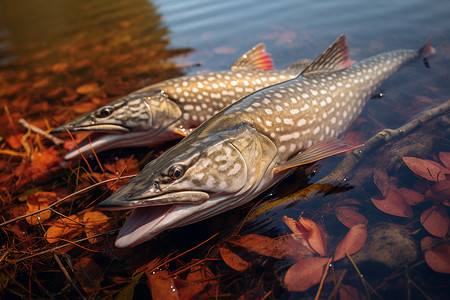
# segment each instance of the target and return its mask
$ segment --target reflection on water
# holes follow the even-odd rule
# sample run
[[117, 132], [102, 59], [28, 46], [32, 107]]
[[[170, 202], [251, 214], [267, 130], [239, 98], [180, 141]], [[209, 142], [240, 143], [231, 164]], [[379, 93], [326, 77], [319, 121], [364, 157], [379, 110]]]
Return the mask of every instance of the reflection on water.
[[[187, 49], [169, 49], [168, 29], [162, 23], [156, 7], [150, 2], [142, 0], [108, 2], [100, 0], [86, 2], [72, 1], [55, 2], [50, 5], [45, 1], [3, 1], [0, 5], [0, 75], [1, 79], [0, 94], [1, 107], [7, 105], [14, 118], [36, 116], [35, 121], [45, 129], [44, 114], [48, 116], [53, 124], [61, 124], [69, 119], [150, 83], [182, 75], [176, 66], [166, 59], [185, 53]], [[98, 84], [98, 89], [81, 94], [75, 89], [85, 84]], [[70, 106], [77, 102], [76, 111], [68, 110], [62, 106]], [[2, 125], [6, 125], [6, 118], [2, 118]], [[56, 105], [51, 110], [48, 104]], [[0, 134], [6, 127], [1, 126]]]

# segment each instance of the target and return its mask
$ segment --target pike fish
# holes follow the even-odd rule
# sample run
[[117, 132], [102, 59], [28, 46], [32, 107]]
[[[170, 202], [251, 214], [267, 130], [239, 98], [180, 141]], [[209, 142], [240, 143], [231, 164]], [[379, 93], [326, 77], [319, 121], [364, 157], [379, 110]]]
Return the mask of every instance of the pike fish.
[[343, 34], [298, 76], [294, 79], [262, 89], [239, 100], [206, 121], [176, 145], [146, 165], [140, 173], [107, 199], [99, 204], [100, 209], [110, 210], [133, 209], [114, 243], [118, 247], [131, 247], [148, 240], [165, 230], [190, 224], [208, 218], [246, 203], [284, 178], [297, 166], [305, 164], [348, 150], [349, 146], [340, 143], [335, 137], [341, 133], [356, 119], [371, 96], [380, 85], [401, 66], [411, 59], [422, 57], [426, 62], [426, 57], [434, 52], [430, 41], [420, 50], [397, 50], [377, 55], [352, 64], [348, 58], [348, 48]]
[[301, 61], [295, 63], [285, 70], [273, 70], [273, 62], [270, 54], [265, 51], [265, 45], [261, 43], [252, 48], [236, 60], [229, 70], [176, 78], [168, 80], [143, 88], [93, 111], [85, 114], [51, 131], [52, 133], [89, 131], [95, 133], [65, 155], [66, 160], [74, 159], [84, 155], [90, 155], [92, 151], [99, 152], [115, 148], [144, 146], [153, 147], [160, 145], [167, 141], [180, 138], [187, 135], [193, 129], [222, 109], [238, 99], [259, 89], [294, 78], [307, 66]]

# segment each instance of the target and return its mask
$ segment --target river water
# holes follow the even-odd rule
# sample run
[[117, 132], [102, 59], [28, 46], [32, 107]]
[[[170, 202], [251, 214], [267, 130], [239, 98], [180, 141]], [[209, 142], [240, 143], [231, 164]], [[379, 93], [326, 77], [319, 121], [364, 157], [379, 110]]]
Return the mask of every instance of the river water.
[[[21, 1], [1, 0], [0, 7], [0, 137], [7, 137], [18, 119], [25, 118], [44, 129], [54, 127], [143, 86], [169, 78], [201, 72], [227, 69], [238, 56], [258, 43], [263, 41], [274, 59], [276, 68], [283, 68], [300, 59], [316, 57], [341, 34], [346, 34], [351, 59], [356, 61], [386, 51], [403, 48], [418, 49], [431, 37], [437, 52], [430, 60], [431, 70], [418, 63], [408, 64], [382, 86], [383, 97], [371, 101], [345, 138], [362, 143], [383, 128], [397, 128], [422, 111], [449, 100], [450, 91], [450, 0], [424, 0], [362, 1], [354, 0], [332, 1], [288, 0], [280, 1], [258, 0], [171, 0], [67, 1], [27, 0]], [[335, 222], [326, 221], [334, 200], [357, 199], [363, 202], [359, 211], [369, 219], [369, 225], [390, 222], [407, 227], [417, 250], [417, 260], [395, 265], [393, 269], [410, 267], [419, 262], [421, 268], [414, 275], [414, 282], [433, 298], [449, 291], [441, 284], [446, 279], [426, 267], [420, 247], [420, 239], [428, 234], [421, 229], [418, 217], [427, 205], [415, 209], [415, 218], [406, 220], [376, 211], [370, 201], [371, 196], [380, 196], [375, 184], [349, 176], [347, 186], [334, 196], [320, 197], [320, 204], [295, 204], [287, 209], [270, 211], [252, 221], [242, 232], [276, 236], [290, 232], [282, 221], [283, 214], [296, 219], [303, 213], [325, 226], [331, 235], [342, 237], [347, 230]], [[326, 159], [317, 170], [307, 178], [297, 173], [279, 186], [257, 199], [274, 200], [304, 187], [305, 181], [314, 182], [329, 173], [343, 157]], [[393, 274], [393, 279], [406, 278], [404, 274], [382, 266], [383, 274], [370, 265], [363, 270], [384, 298], [406, 297], [407, 291], [399, 288], [402, 284], [411, 286], [411, 281], [397, 281], [391, 286], [382, 279]], [[182, 243], [195, 245], [214, 232], [199, 233], [205, 223], [174, 231], [157, 239], [157, 243], [164, 243], [167, 238], [170, 244], [183, 249]], [[400, 185], [425, 193], [424, 187], [432, 183], [421, 180], [396, 163], [387, 170], [393, 181]], [[433, 136], [433, 147], [418, 152], [420, 157], [438, 161], [439, 152], [448, 151], [448, 136]], [[81, 85], [94, 83], [102, 90], [93, 96], [73, 92]], [[271, 292], [274, 297], [298, 299], [312, 294], [289, 294], [281, 286], [277, 292]], [[252, 205], [236, 211], [239, 218], [229, 214], [224, 216], [239, 224]], [[213, 229], [231, 225], [220, 217], [215, 217]], [[289, 264], [285, 263], [275, 264], [278, 274], [284, 274]], [[262, 266], [252, 273], [256, 282], [266, 271]], [[236, 296], [236, 287], [222, 290], [223, 294]], [[421, 298], [425, 295], [414, 289], [413, 296]], [[109, 159], [116, 156], [116, 152], [110, 152], [103, 157]], [[244, 287], [253, 288], [253, 280]], [[2, 174], [8, 171], [2, 163]], [[328, 204], [322, 205], [322, 199], [328, 199]], [[435, 287], [429, 278], [437, 279]], [[130, 155], [132, 150], [117, 155]], [[139, 149], [142, 158], [146, 150]], [[382, 157], [382, 151], [373, 154]], [[361, 294], [364, 288], [357, 286]]]

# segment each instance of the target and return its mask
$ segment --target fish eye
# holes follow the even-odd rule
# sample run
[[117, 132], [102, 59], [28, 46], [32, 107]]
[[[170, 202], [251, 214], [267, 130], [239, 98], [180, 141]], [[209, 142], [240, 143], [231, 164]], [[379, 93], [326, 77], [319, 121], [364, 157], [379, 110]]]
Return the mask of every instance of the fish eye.
[[178, 179], [184, 175], [185, 167], [181, 165], [175, 165], [171, 166], [168, 172], [168, 176], [172, 179], [174, 180]]
[[102, 108], [99, 113], [98, 116], [103, 118], [108, 116], [112, 114], [114, 110], [114, 108], [112, 107], [104, 107], [106, 108]]

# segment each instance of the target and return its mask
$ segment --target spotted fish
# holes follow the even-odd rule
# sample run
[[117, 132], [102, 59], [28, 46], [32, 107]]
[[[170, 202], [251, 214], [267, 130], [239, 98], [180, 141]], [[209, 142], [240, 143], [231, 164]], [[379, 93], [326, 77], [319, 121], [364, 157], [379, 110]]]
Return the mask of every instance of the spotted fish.
[[93, 149], [97, 152], [115, 148], [144, 146], [153, 147], [170, 140], [176, 139], [186, 135], [194, 128], [234, 101], [259, 89], [296, 77], [306, 65], [301, 60], [285, 70], [273, 70], [273, 62], [270, 56], [265, 50], [265, 45], [261, 43], [252, 48], [235, 61], [230, 70], [177, 78], [164, 81], [141, 89], [91, 112], [81, 116], [68, 123], [53, 130], [52, 133], [66, 132], [66, 130], [73, 132], [88, 131], [96, 133], [82, 142], [75, 148], [65, 155], [66, 160], [77, 158], [82, 154], [86, 155], [91, 154]]
[[148, 240], [165, 230], [190, 224], [218, 214], [246, 203], [284, 178], [296, 167], [347, 150], [348, 146], [342, 144], [335, 137], [344, 131], [359, 115], [368, 99], [382, 83], [402, 65], [413, 58], [428, 56], [434, 52], [430, 41], [420, 50], [397, 50], [377, 55], [353, 64], [349, 62], [345, 36], [341, 36], [321, 55], [296, 78], [264, 89], [244, 97], [205, 122], [179, 143], [145, 166], [139, 174], [106, 200], [99, 204], [100, 208], [109, 210], [134, 209], [121, 230], [116, 240], [116, 247], [131, 247]]

